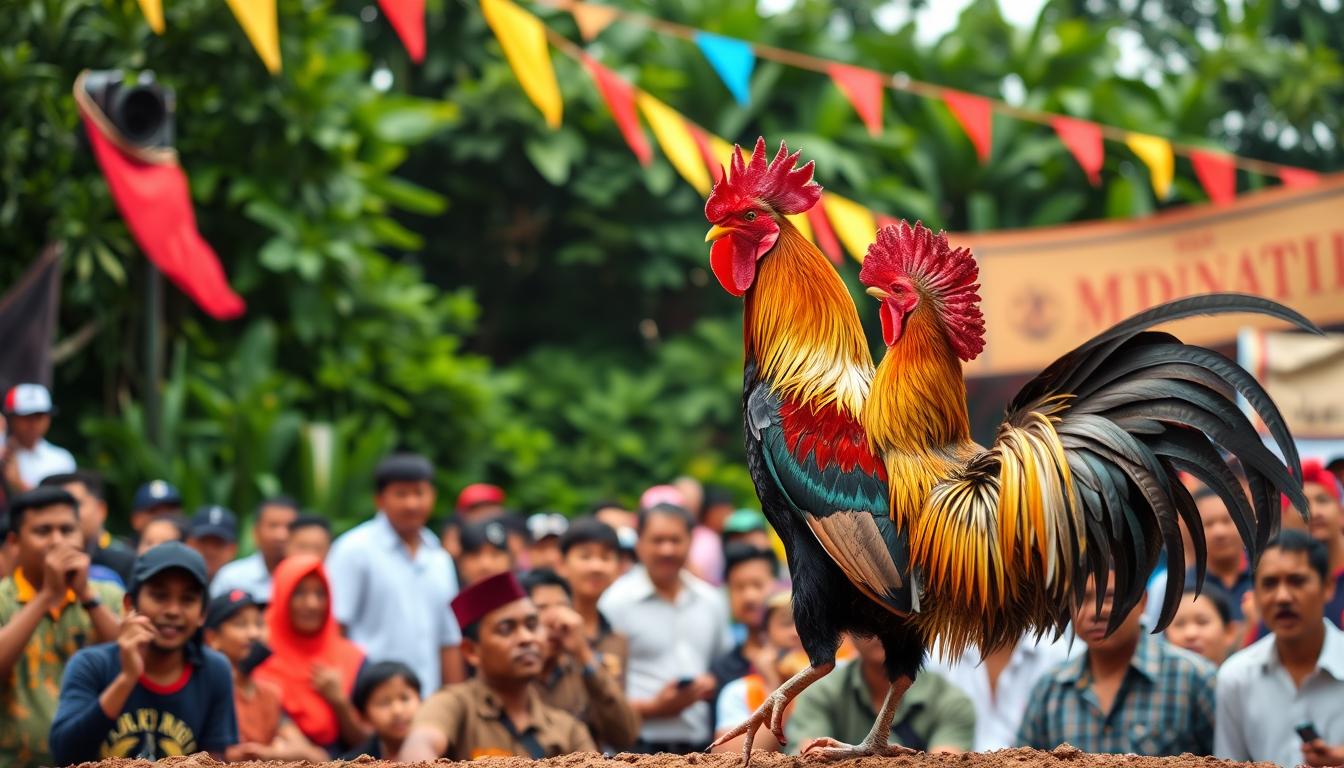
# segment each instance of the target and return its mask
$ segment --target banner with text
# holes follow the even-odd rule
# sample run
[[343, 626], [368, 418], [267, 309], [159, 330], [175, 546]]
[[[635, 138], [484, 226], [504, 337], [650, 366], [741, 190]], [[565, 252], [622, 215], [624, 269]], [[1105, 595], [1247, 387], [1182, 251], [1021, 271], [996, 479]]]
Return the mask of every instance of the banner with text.
[[[1165, 301], [1183, 296], [1218, 291], [1248, 292], [1285, 303], [1321, 325], [1344, 321], [1344, 178], [1333, 178], [1312, 189], [1276, 189], [1246, 196], [1227, 206], [1180, 210], [1137, 221], [1090, 223], [1035, 230], [951, 235], [953, 245], [970, 247], [978, 260], [987, 334], [985, 353], [965, 367], [968, 377], [1037, 372], [1062, 354], [1120, 320]], [[1260, 316], [1222, 316], [1181, 321], [1173, 330], [1186, 342], [1206, 345], [1232, 342], [1241, 327], [1284, 327]]]

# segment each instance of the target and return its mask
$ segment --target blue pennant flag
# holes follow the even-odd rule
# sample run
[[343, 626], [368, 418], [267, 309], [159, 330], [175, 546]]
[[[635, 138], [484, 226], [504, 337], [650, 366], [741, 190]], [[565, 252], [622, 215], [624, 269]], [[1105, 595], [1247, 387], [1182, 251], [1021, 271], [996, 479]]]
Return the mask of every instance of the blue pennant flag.
[[740, 40], [700, 31], [695, 34], [695, 40], [704, 55], [721, 78], [728, 89], [739, 104], [746, 105], [750, 100], [750, 79], [755, 63], [755, 55], [750, 45]]

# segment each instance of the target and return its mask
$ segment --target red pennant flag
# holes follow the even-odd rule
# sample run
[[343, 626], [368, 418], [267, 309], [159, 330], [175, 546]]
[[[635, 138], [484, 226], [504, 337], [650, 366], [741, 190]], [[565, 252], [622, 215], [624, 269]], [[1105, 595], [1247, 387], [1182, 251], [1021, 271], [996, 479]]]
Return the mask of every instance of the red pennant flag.
[[1226, 153], [1192, 150], [1190, 157], [1197, 177], [1212, 202], [1220, 205], [1232, 202], [1236, 195], [1236, 167], [1234, 159]]
[[960, 124], [975, 147], [982, 163], [988, 160], [991, 148], [992, 114], [992, 103], [988, 99], [976, 95], [944, 88], [943, 100]]
[[1304, 169], [1288, 167], [1282, 167], [1278, 174], [1284, 186], [1291, 188], [1303, 188], [1315, 186], [1320, 183], [1321, 177], [1319, 173]]
[[709, 171], [714, 184], [718, 184], [721, 180], [723, 172], [723, 162], [714, 157], [708, 135], [696, 125], [688, 121], [686, 125], [696, 145], [702, 160]]
[[884, 78], [880, 73], [866, 69], [833, 63], [828, 66], [828, 72], [837, 86], [846, 96], [864, 123], [871, 135], [876, 136], [882, 132]]
[[824, 206], [820, 200], [806, 212], [807, 219], [812, 229], [816, 244], [825, 255], [837, 266], [842, 265], [844, 258], [844, 254], [839, 242], [824, 212]]
[[1085, 172], [1091, 184], [1095, 186], [1099, 185], [1099, 174], [1102, 167], [1104, 157], [1103, 138], [1101, 126], [1095, 123], [1062, 116], [1052, 118], [1051, 123], [1062, 141]]
[[378, 0], [378, 4], [414, 62], [418, 64], [423, 62], [426, 48], [425, 19], [425, 0]]
[[652, 150], [639, 120], [635, 104], [634, 90], [627, 82], [586, 54], [582, 54], [582, 60], [592, 76], [619, 129], [630, 148], [642, 165], [648, 166], [652, 160]]
[[884, 214], [875, 214], [876, 223], [879, 230], [889, 226], [898, 226], [900, 223], [900, 219]]
[[127, 153], [104, 133], [97, 120], [84, 112], [84, 121], [94, 154], [112, 193], [115, 202], [135, 240], [151, 261], [177, 286], [208, 314], [218, 320], [232, 319], [244, 313], [245, 303], [230, 287], [214, 251], [202, 238], [197, 229], [186, 176], [176, 161], [148, 162]]

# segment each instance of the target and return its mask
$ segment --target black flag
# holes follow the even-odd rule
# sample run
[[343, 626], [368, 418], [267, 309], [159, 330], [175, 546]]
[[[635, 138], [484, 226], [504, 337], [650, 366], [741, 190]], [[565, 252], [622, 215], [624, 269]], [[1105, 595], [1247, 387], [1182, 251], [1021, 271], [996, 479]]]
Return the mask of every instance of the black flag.
[[60, 247], [53, 245], [47, 247], [32, 266], [0, 299], [0, 386], [5, 390], [16, 383], [27, 382], [40, 383], [50, 388], [52, 375], [51, 347], [56, 328], [60, 283]]

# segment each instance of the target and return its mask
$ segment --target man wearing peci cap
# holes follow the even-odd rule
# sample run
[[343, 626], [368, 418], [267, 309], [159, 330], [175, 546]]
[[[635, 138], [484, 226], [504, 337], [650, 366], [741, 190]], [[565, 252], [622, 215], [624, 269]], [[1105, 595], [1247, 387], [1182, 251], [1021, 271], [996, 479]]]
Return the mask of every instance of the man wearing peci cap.
[[0, 474], [11, 493], [20, 493], [36, 487], [41, 480], [50, 475], [73, 472], [76, 468], [76, 462], [70, 452], [47, 441], [45, 437], [50, 427], [54, 409], [50, 393], [46, 387], [39, 384], [23, 383], [12, 387], [4, 398], [3, 409], [9, 437], [0, 448]]
[[197, 511], [190, 524], [186, 540], [187, 545], [201, 555], [206, 565], [207, 581], [213, 580], [220, 568], [231, 561], [237, 552], [237, 518], [231, 510], [218, 505], [209, 505], [201, 508]]
[[59, 704], [50, 735], [54, 763], [62, 765], [115, 757], [154, 759], [205, 751], [221, 761], [227, 748], [238, 741], [230, 663], [223, 655], [202, 645], [199, 633], [205, 614], [206, 567], [200, 555], [179, 542], [168, 542], [150, 549], [138, 558], [124, 602], [126, 616], [116, 641], [84, 649], [72, 658], [62, 684]]
[[448, 686], [427, 699], [416, 716], [399, 758], [404, 762], [439, 759], [473, 760], [485, 757], [521, 756], [539, 759], [572, 753], [596, 751], [587, 728], [569, 713], [545, 705], [533, 684], [543, 671], [545, 631], [541, 626], [539, 613], [512, 573], [501, 573], [467, 588], [451, 602], [464, 636], [463, 651], [467, 661], [478, 670], [478, 676], [467, 682]]
[[460, 681], [464, 676], [460, 651], [461, 633], [451, 612], [445, 609], [459, 589], [452, 559], [425, 526], [434, 507], [433, 465], [425, 457], [413, 454], [393, 454], [383, 459], [374, 471], [375, 501], [379, 508], [374, 518], [343, 534], [332, 546], [325, 565], [331, 582], [332, 611], [349, 639], [363, 647], [370, 658], [403, 662], [414, 670], [426, 696], [444, 683]]

